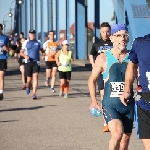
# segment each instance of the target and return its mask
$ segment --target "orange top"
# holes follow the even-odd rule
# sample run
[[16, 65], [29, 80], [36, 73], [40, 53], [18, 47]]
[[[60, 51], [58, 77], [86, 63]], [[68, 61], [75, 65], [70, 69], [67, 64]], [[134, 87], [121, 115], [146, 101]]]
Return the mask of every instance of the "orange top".
[[[55, 61], [55, 56], [58, 50], [58, 42], [48, 42], [47, 45], [46, 53], [47, 55], [47, 61]], [[50, 53], [51, 56], [49, 56]]]

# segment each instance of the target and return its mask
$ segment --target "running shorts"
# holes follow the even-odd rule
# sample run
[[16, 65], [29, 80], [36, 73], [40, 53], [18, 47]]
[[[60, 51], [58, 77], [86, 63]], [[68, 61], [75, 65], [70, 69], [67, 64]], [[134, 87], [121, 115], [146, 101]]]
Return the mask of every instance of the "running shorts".
[[46, 61], [46, 69], [52, 69], [53, 67], [57, 67], [56, 61]]
[[128, 110], [123, 113], [119, 112], [116, 108], [114, 108], [109, 105], [104, 105], [103, 108], [103, 114], [105, 119], [108, 125], [108, 122], [114, 119], [118, 119], [122, 121], [124, 128], [124, 133], [132, 133], [133, 126], [134, 116], [134, 108], [130, 110]]
[[71, 80], [71, 71], [64, 72], [60, 71], [59, 72], [59, 77], [60, 79], [64, 79]]
[[32, 77], [32, 74], [37, 73], [39, 73], [40, 69], [40, 66], [35, 62], [30, 62], [25, 64], [26, 76], [28, 77]]
[[0, 59], [0, 71], [5, 71], [7, 68], [7, 60], [5, 59]]
[[146, 110], [145, 110], [141, 108], [136, 104], [135, 105], [135, 125], [137, 136], [137, 138], [142, 139], [150, 139], [150, 111]]

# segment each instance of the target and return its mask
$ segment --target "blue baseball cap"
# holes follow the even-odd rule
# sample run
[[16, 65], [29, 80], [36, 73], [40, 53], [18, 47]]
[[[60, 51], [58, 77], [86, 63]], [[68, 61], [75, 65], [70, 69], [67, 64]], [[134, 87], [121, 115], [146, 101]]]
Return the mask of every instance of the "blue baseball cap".
[[124, 24], [114, 24], [116, 25], [112, 25], [111, 28], [111, 35], [112, 35], [117, 32], [121, 30], [125, 30], [128, 31], [128, 29], [126, 25]]

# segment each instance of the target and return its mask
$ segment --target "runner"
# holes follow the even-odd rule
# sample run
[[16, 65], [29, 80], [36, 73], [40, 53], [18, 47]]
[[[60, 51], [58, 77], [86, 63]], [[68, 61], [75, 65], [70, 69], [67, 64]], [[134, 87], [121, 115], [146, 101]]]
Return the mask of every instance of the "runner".
[[[22, 82], [23, 86], [22, 84], [22, 90], [25, 90], [26, 89], [26, 85], [27, 79], [25, 72], [25, 58], [23, 56], [19, 56], [19, 60], [18, 61], [19, 65], [22, 78]], [[20, 45], [17, 41], [17, 46], [19, 51], [22, 49], [22, 45], [25, 41], [27, 39], [23, 38], [21, 39], [20, 40]], [[20, 50], [19, 49], [20, 47]]]
[[55, 92], [54, 88], [56, 79], [57, 68], [56, 59], [55, 61], [55, 56], [58, 50], [58, 42], [54, 41], [54, 30], [53, 32], [52, 30], [48, 32], [49, 41], [48, 39], [43, 45], [43, 49], [45, 50], [45, 54], [46, 70], [46, 77], [45, 86], [49, 86], [50, 79], [52, 76], [51, 83], [51, 92]]
[[22, 50], [20, 51], [20, 55], [25, 58], [26, 68], [27, 81], [26, 94], [29, 94], [30, 92], [30, 88], [32, 79], [33, 77], [33, 91], [32, 100], [37, 99], [36, 95], [38, 84], [38, 76], [40, 69], [40, 50], [42, 53], [42, 50], [41, 43], [35, 39], [35, 30], [31, 29], [29, 32], [29, 39], [24, 42], [22, 46]]
[[68, 98], [69, 84], [69, 83], [71, 79], [71, 74], [72, 68], [71, 63], [73, 60], [73, 55], [72, 51], [68, 50], [68, 48], [69, 44], [67, 40], [64, 40], [62, 43], [62, 48], [56, 55], [56, 61], [58, 68], [59, 72], [60, 84], [60, 90], [59, 95], [61, 98], [64, 94], [64, 98]]
[[4, 75], [7, 68], [7, 63], [8, 55], [7, 50], [8, 52], [8, 44], [9, 40], [7, 36], [2, 33], [3, 27], [2, 23], [1, 25], [0, 23], [0, 100], [3, 100], [4, 96], [3, 97], [4, 83]]
[[139, 65], [139, 84], [141, 85], [142, 89], [142, 98], [137, 101], [136, 100], [135, 111], [135, 124], [137, 133], [137, 137], [140, 139], [142, 139], [145, 150], [150, 150], [150, 63], [149, 59], [150, 53], [150, 33], [142, 38], [136, 38], [133, 43], [132, 46], [132, 48], [129, 56], [130, 60], [130, 61], [127, 67], [125, 78], [125, 88], [124, 93], [120, 98], [123, 104], [128, 107], [128, 106], [130, 102], [129, 98], [131, 94], [130, 93], [130, 89], [132, 88], [132, 84], [134, 79], [135, 74], [134, 69], [135, 71], [138, 67]]
[[[113, 45], [109, 38], [110, 36], [110, 26], [108, 22], [104, 22], [100, 25], [100, 29], [101, 39], [93, 44], [91, 51], [89, 56], [90, 62], [92, 65], [93, 68], [94, 66], [96, 57], [102, 52], [113, 47], [111, 46]], [[101, 98], [101, 100], [103, 99], [104, 89], [104, 85], [103, 76], [100, 74], [97, 80], [98, 90], [100, 94]], [[108, 126], [105, 121], [104, 119], [104, 127], [102, 131], [105, 132], [109, 132]]]
[[102, 74], [103, 72], [103, 77], [105, 82], [104, 95], [102, 103], [103, 113], [108, 126], [111, 133], [111, 138], [109, 142], [109, 150], [115, 150], [113, 149], [119, 150], [117, 149], [127, 150], [131, 133], [132, 133], [133, 124], [134, 112], [134, 108], [133, 89], [132, 91], [130, 101], [128, 105], [129, 106], [124, 106], [121, 102], [119, 98], [123, 91], [124, 87], [124, 80], [126, 67], [129, 60], [128, 58], [128, 54], [126, 48], [129, 38], [128, 34], [128, 30], [126, 26], [122, 24], [116, 24], [111, 27], [111, 34], [110, 38], [113, 44], [113, 48], [112, 49], [100, 54], [97, 58], [95, 62], [95, 64], [93, 68], [92, 73], [89, 79], [89, 87], [92, 103], [90, 106], [90, 109], [94, 107], [100, 109], [100, 107], [97, 102], [96, 98], [95, 85], [96, 80], [101, 72]]

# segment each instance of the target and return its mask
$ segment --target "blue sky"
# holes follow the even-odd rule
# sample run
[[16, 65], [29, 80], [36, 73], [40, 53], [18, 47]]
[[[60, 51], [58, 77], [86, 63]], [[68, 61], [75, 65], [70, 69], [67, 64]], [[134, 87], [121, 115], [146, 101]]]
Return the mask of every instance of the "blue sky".
[[[3, 19], [4, 19], [6, 26], [6, 30], [10, 29], [11, 27], [11, 18], [6, 14], [8, 14], [10, 9], [10, 5], [11, 5], [12, 11], [12, 13], [14, 13], [15, 1], [13, 0], [0, 0], [1, 7], [0, 12], [0, 23], [3, 23]], [[113, 22], [111, 22], [111, 18], [113, 14], [114, 9], [113, 6], [112, 0], [100, 0], [100, 22], [106, 21], [110, 23], [111, 24], [113, 24]], [[60, 23], [60, 29], [65, 29], [65, 0], [60, 0], [60, 5], [59, 5], [61, 8], [59, 13]], [[93, 22], [94, 20], [94, 0], [88, 0], [88, 22]], [[75, 16], [74, 9], [74, 1], [76, 0], [70, 0], [70, 14], [71, 16], [70, 21], [70, 25], [74, 23], [75, 18], [73, 17]], [[55, 28], [55, 16], [54, 18], [54, 30]], [[54, 17], [55, 15], [55, 8], [54, 10]], [[55, 3], [55, 0], [52, 1]], [[14, 22], [13, 20], [12, 18], [12, 22]], [[64, 12], [63, 10], [64, 7]], [[55, 4], [54, 5], [55, 7]]]

